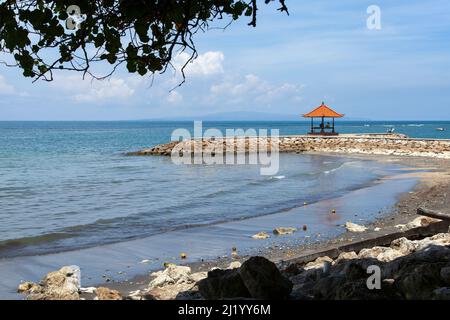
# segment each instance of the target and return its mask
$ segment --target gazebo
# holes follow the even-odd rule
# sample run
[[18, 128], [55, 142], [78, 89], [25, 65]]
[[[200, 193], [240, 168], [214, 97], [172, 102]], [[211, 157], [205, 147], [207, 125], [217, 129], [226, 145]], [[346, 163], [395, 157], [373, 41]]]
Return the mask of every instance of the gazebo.
[[[311, 130], [309, 134], [314, 135], [339, 135], [335, 130], [335, 118], [340, 118], [344, 117], [344, 114], [340, 114], [336, 112], [327, 106], [323, 103], [318, 107], [309, 113], [302, 115], [306, 118], [311, 118]], [[316, 127], [314, 125], [314, 118], [321, 118], [320, 126]], [[332, 118], [332, 124], [328, 123], [330, 122], [325, 123], [325, 118]], [[319, 130], [321, 131], [314, 131]]]

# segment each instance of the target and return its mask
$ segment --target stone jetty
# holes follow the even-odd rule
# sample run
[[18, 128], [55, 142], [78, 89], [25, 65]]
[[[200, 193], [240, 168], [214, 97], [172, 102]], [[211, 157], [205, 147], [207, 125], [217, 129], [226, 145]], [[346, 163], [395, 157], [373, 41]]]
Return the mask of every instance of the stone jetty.
[[221, 138], [208, 138], [192, 140], [176, 141], [135, 152], [126, 153], [129, 155], [141, 156], [150, 155], [170, 156], [173, 152], [178, 153], [199, 151], [213, 155], [231, 153], [252, 153], [262, 149], [268, 151], [277, 148], [279, 152], [286, 153], [318, 152], [352, 154], [365, 154], [382, 155], [428, 157], [450, 159], [450, 140], [428, 139], [412, 139], [400, 134], [350, 134], [330, 137], [304, 135], [292, 136], [282, 136], [276, 139], [270, 137], [262, 138], [255, 137]]

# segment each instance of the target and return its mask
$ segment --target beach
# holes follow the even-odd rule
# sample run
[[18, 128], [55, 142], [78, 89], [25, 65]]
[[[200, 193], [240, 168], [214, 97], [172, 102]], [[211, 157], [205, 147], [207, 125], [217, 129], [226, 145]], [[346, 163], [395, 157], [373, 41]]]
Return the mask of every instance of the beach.
[[[438, 210], [446, 206], [445, 190], [449, 188], [448, 179], [449, 165], [446, 156], [446, 140], [409, 139], [399, 136], [343, 136], [339, 152], [330, 148], [329, 140], [324, 140], [327, 148], [309, 147], [297, 141], [296, 136], [288, 136], [280, 156], [280, 173], [275, 176], [260, 177], [258, 167], [234, 166], [174, 166], [168, 157], [157, 155], [138, 157], [123, 154], [140, 148], [135, 143], [125, 148], [125, 152], [108, 156], [107, 152], [120, 149], [107, 145], [111, 129], [105, 130], [104, 144], [107, 148], [106, 155], [93, 146], [87, 129], [70, 131], [64, 128], [63, 132], [70, 140], [61, 154], [54, 153], [49, 160], [32, 164], [44, 173], [46, 165], [58, 161], [54, 177], [59, 179], [59, 169], [66, 177], [58, 182], [61, 200], [54, 202], [60, 206], [48, 206], [45, 201], [39, 206], [33, 202], [39, 193], [28, 195], [21, 200], [22, 209], [47, 210], [49, 221], [56, 225], [69, 223], [68, 227], [46, 231], [44, 236], [7, 240], [1, 249], [0, 270], [4, 276], [0, 282], [0, 298], [22, 299], [26, 296], [17, 293], [17, 286], [26, 281], [38, 282], [46, 274], [63, 266], [76, 265], [81, 268], [81, 286], [85, 288], [101, 286], [116, 289], [125, 297], [138, 291], [144, 295], [151, 279], [150, 273], [163, 269], [166, 264], [187, 265], [195, 272], [203, 272], [257, 255], [267, 257], [283, 268], [316, 252], [399, 231], [398, 225], [404, 225], [417, 217], [416, 210], [422, 205]], [[347, 221], [368, 228], [362, 233], [346, 232]], [[137, 214], [141, 212], [169, 212], [164, 220], [154, 220], [157, 216]], [[78, 137], [83, 133], [89, 140], [78, 142], [81, 146], [70, 145], [74, 131]], [[294, 232], [284, 235], [274, 235], [273, 230], [281, 228], [295, 228]], [[397, 144], [409, 146], [410, 142], [415, 150], [402, 150], [397, 154]], [[88, 223], [69, 225], [76, 218], [87, 219]], [[254, 239], [253, 236], [262, 232], [268, 235], [268, 239]], [[160, 193], [158, 186], [166, 190], [175, 187], [173, 194]], [[359, 148], [347, 148], [349, 141], [357, 141]], [[444, 149], [433, 152], [433, 144], [442, 144]], [[27, 154], [21, 149], [22, 161], [27, 161]], [[363, 151], [369, 140], [377, 142]], [[93, 294], [82, 294], [82, 298], [93, 299]], [[375, 147], [384, 146], [380, 152], [373, 152]], [[171, 297], [160, 291], [160, 298]], [[96, 140], [101, 129], [95, 127]], [[120, 127], [115, 134], [120, 135], [124, 131]], [[198, 189], [199, 181], [204, 184], [203, 189]], [[13, 222], [11, 226], [19, 226], [22, 222]], [[391, 144], [391, 152], [384, 151]], [[47, 152], [38, 157], [47, 158]], [[105, 159], [101, 162], [92, 162], [97, 159]], [[7, 179], [12, 180], [13, 170]], [[18, 208], [10, 202], [10, 208]], [[319, 139], [308, 137], [307, 141]], [[76, 152], [77, 158], [70, 158]]]
[[[435, 209], [445, 208], [449, 199], [443, 195], [450, 186], [448, 175], [450, 171], [446, 161], [415, 158], [361, 155], [356, 157], [391, 163], [399, 163], [403, 164], [401, 173], [384, 178], [380, 183], [365, 190], [358, 190], [348, 196], [352, 198], [352, 203], [358, 203], [358, 195], [368, 192], [383, 197], [395, 196], [387, 201], [389, 205], [369, 224], [362, 217], [352, 214], [331, 222], [333, 226], [348, 220], [365, 225], [369, 229], [362, 233], [346, 232], [341, 226], [334, 236], [323, 237], [317, 236], [309, 244], [300, 244], [294, 240], [296, 235], [284, 235], [280, 243], [262, 244], [258, 242], [267, 240], [255, 240], [250, 238], [251, 234], [264, 229], [270, 233], [271, 229], [281, 225], [286, 226], [298, 226], [298, 219], [292, 220], [292, 212], [262, 217], [257, 225], [258, 218], [214, 226], [212, 232], [202, 232], [202, 227], [168, 234], [164, 236], [71, 252], [37, 257], [15, 258], [9, 267], [4, 263], [0, 263], [2, 273], [8, 275], [8, 271], [15, 274], [22, 270], [23, 280], [38, 280], [39, 275], [43, 275], [64, 260], [64, 265], [76, 264], [82, 266], [82, 286], [106, 287], [117, 290], [125, 297], [139, 290], [145, 292], [151, 278], [148, 273], [161, 269], [164, 262], [190, 266], [196, 272], [205, 272], [217, 267], [224, 267], [237, 260], [242, 262], [254, 255], [264, 256], [285, 267], [291, 262], [309, 252], [325, 250], [337, 245], [343, 245], [369, 238], [382, 233], [387, 234], [398, 230], [397, 225], [406, 224], [416, 218], [417, 207], [425, 205]], [[336, 205], [336, 199], [330, 199], [331, 203], [321, 202], [318, 210], [323, 211], [335, 208], [338, 212], [350, 210]], [[13, 285], [17, 280], [11, 273], [9, 288], [3, 287], [2, 292], [9, 291], [7, 298], [21, 298], [14, 291]], [[148, 257], [148, 252], [166, 252], [166, 259], [143, 259], [139, 261], [138, 257]], [[206, 254], [212, 249], [223, 254], [216, 257]], [[186, 252], [189, 259], [181, 260], [178, 256], [181, 251]], [[231, 255], [231, 247], [237, 247], [238, 257]], [[404, 190], [398, 189], [405, 181], [409, 181]], [[86, 294], [85, 299], [93, 298], [93, 294]], [[242, 233], [242, 238], [236, 237], [236, 231]], [[244, 241], [249, 241], [254, 244], [249, 247]], [[330, 212], [325, 212], [324, 217], [330, 217]], [[352, 207], [357, 212], [361, 212], [359, 208]], [[187, 240], [188, 245], [179, 245]], [[102, 254], [101, 260], [95, 257]], [[298, 231], [301, 237], [306, 235]], [[379, 231], [373, 230], [380, 227]]]
[[[399, 232], [399, 226], [403, 226], [418, 218], [417, 208], [424, 207], [445, 211], [450, 205], [450, 198], [446, 196], [450, 188], [450, 163], [446, 161], [415, 158], [402, 158], [375, 156], [378, 161], [399, 162], [407, 166], [404, 174], [386, 178], [387, 179], [404, 179], [410, 177], [417, 178], [416, 183], [411, 190], [399, 196], [394, 206], [373, 222], [365, 225], [367, 230], [361, 233], [357, 233], [346, 231], [333, 238], [320, 241], [306, 245], [273, 247], [261, 249], [257, 252], [257, 256], [262, 256], [276, 263], [280, 269], [285, 270], [300, 263], [300, 265], [314, 261], [316, 257], [321, 257], [333, 248], [345, 247], [357, 241], [364, 241], [372, 238]], [[191, 268], [193, 273], [204, 273], [216, 268], [226, 269], [236, 261], [243, 262], [250, 258], [250, 254], [236, 257], [229, 255], [212, 260], [187, 264]], [[149, 280], [153, 278], [147, 274], [135, 277], [132, 282], [120, 282], [107, 286], [123, 293], [124, 295], [138, 291], [147, 292]], [[163, 294], [174, 295], [169, 286], [166, 293], [163, 289], [156, 292], [163, 298], [168, 297]], [[181, 295], [181, 299], [189, 298], [190, 295]], [[194, 294], [191, 298], [198, 299], [199, 295]], [[158, 299], [158, 296], [152, 298]], [[414, 172], [407, 172], [413, 170]]]

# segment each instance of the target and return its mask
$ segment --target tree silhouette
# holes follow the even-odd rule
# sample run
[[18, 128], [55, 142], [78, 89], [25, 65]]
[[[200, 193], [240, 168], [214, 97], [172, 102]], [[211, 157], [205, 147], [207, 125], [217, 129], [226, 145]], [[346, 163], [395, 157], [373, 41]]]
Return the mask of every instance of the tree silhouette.
[[[125, 64], [129, 72], [141, 75], [161, 73], [165, 72], [176, 54], [184, 51], [189, 53], [190, 57], [181, 70], [184, 82], [184, 67], [198, 56], [193, 36], [200, 31], [208, 30], [210, 23], [216, 20], [225, 19], [230, 22], [247, 16], [249, 20], [248, 25], [255, 27], [257, 20], [257, 0], [246, 1], [238, 0], [60, 0], [6, 0], [0, 4], [0, 47], [5, 65], [22, 68], [24, 76], [49, 81], [53, 80], [53, 70], [66, 70], [82, 72], [84, 77], [88, 74], [97, 79], [102, 79], [111, 76], [119, 65]], [[110, 66], [107, 73], [99, 76], [93, 66], [103, 62]], [[275, 1], [280, 4], [279, 11], [289, 13], [284, 0], [263, 0], [265, 4]]]

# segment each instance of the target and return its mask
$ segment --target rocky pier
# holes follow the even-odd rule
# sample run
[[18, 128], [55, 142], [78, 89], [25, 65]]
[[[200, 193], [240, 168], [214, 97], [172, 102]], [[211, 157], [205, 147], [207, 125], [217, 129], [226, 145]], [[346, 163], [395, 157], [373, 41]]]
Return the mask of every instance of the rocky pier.
[[450, 140], [428, 139], [412, 139], [400, 134], [351, 134], [330, 137], [301, 135], [295, 136], [282, 136], [277, 139], [256, 137], [220, 138], [216, 139], [212, 138], [181, 141], [175, 141], [134, 152], [127, 153], [127, 155], [136, 156], [158, 155], [165, 156], [170, 156], [173, 152], [181, 154], [195, 151], [214, 155], [232, 153], [236, 154], [257, 152], [261, 150], [271, 151], [276, 148], [279, 152], [284, 153], [323, 152], [327, 153], [360, 154], [425, 157], [445, 159], [450, 159]]

